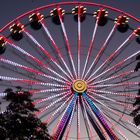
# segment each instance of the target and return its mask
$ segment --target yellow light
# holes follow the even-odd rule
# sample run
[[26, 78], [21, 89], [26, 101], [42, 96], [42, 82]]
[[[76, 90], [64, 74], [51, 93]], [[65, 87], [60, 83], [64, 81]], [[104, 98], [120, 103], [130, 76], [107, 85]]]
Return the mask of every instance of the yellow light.
[[77, 80], [76, 79], [72, 85], [72, 88], [75, 92], [80, 93], [82, 93], [87, 90], [87, 85], [85, 81], [78, 79]]

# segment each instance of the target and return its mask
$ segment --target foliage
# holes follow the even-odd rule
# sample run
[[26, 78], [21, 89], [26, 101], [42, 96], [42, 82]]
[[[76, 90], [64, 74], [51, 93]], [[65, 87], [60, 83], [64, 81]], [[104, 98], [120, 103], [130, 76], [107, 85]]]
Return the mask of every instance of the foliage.
[[8, 89], [5, 91], [7, 94], [4, 98], [8, 101], [10, 101], [9, 105], [7, 107], [7, 111], [2, 114], [0, 114], [0, 136], [1, 140], [49, 140], [51, 139], [48, 133], [48, 130], [46, 124], [42, 123], [41, 120], [34, 115], [33, 112], [37, 110], [34, 105], [33, 103], [32, 105], [31, 95], [30, 93], [26, 91], [18, 90], [15, 93], [12, 89]]

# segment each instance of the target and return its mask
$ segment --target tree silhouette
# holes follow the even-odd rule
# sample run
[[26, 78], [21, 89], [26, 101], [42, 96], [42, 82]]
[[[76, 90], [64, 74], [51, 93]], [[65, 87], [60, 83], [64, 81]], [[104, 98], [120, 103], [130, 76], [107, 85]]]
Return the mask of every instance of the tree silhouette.
[[18, 89], [15, 93], [12, 89], [7, 89], [4, 91], [8, 94], [4, 97], [7, 101], [10, 101], [9, 105], [7, 106], [7, 110], [3, 113], [0, 114], [0, 139], [3, 140], [49, 140], [51, 139], [48, 133], [48, 130], [46, 124], [42, 123], [40, 119], [36, 117], [33, 113], [37, 110], [32, 102], [31, 97], [32, 96], [29, 92], [25, 91], [21, 91], [23, 90], [19, 88]]

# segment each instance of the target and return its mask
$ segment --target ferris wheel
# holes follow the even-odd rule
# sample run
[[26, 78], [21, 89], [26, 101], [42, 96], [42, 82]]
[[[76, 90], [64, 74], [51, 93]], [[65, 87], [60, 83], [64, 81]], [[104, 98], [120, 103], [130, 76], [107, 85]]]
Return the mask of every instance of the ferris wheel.
[[34, 113], [47, 124], [50, 133], [54, 140], [66, 139], [71, 140], [77, 139], [92, 140], [117, 140], [140, 139], [140, 70], [140, 20], [127, 13], [112, 7], [100, 4], [89, 2], [62, 2], [43, 6], [32, 10], [21, 15], [3, 27], [0, 31], [0, 97], [5, 95], [4, 90], [9, 87], [13, 88], [20, 87], [25, 90], [29, 91], [32, 95], [33, 103], [40, 110]]

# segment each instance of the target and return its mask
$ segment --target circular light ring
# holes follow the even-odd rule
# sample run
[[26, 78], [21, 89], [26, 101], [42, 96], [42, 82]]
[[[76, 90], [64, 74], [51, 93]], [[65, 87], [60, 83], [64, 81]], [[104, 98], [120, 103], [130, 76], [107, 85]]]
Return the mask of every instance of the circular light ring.
[[34, 13], [34, 11], [38, 11], [51, 7], [55, 6], [53, 7], [55, 7], [59, 5], [67, 5], [71, 4], [75, 5], [76, 4], [93, 6], [97, 7], [101, 7], [107, 9], [109, 9], [113, 11], [117, 12], [126, 16], [134, 20], [135, 20], [135, 21], [140, 23], [140, 20], [137, 18], [133, 16], [132, 15], [125, 12], [116, 8], [113, 8], [113, 7], [101, 4], [99, 4], [91, 2], [58, 2], [60, 3], [56, 3], [43, 6], [29, 11], [19, 16], [15, 19], [11, 21], [2, 28], [1, 27], [0, 32], [2, 32], [13, 23], [18, 20], [30, 14]]

